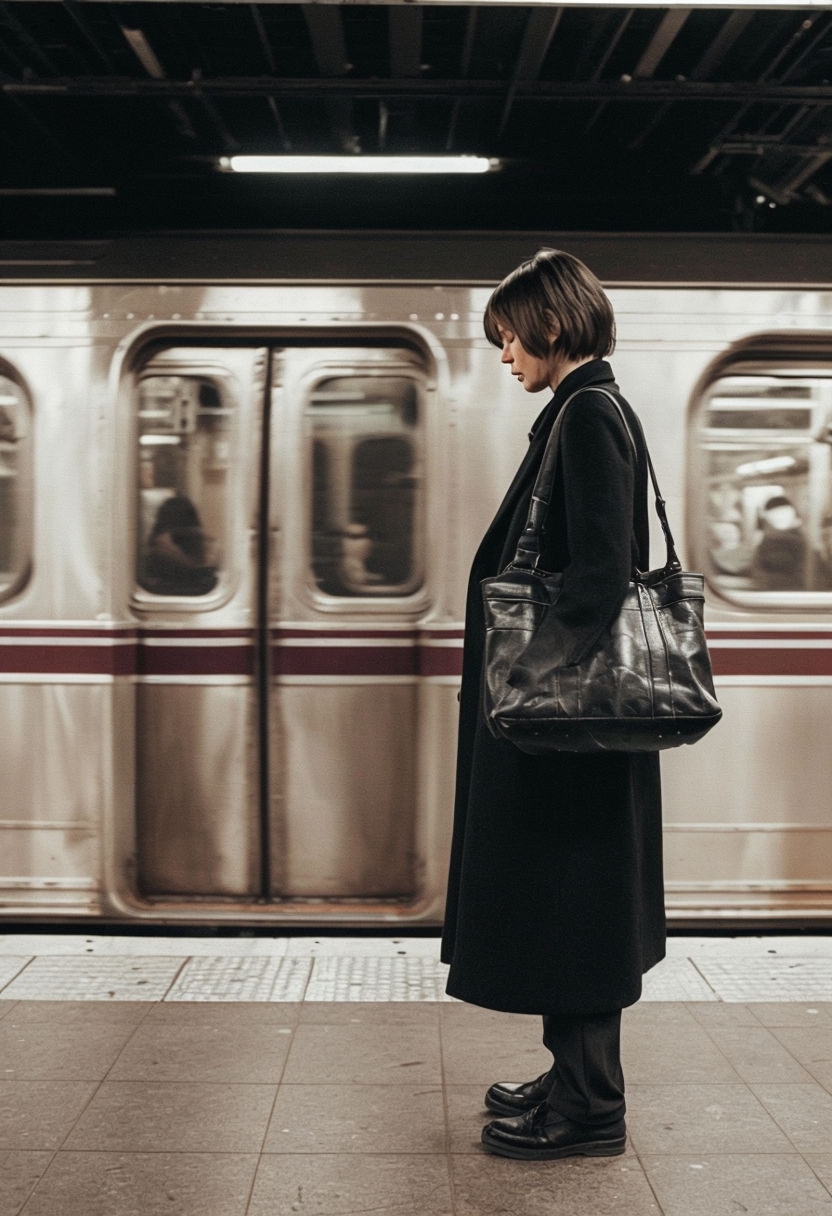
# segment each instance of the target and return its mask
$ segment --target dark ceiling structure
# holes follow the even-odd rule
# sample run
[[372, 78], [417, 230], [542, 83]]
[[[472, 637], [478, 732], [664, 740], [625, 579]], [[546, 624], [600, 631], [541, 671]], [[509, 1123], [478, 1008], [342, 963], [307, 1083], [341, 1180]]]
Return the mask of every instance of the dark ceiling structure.
[[[0, 5], [0, 225], [5, 236], [75, 236], [127, 230], [286, 227], [828, 232], [832, 222], [832, 8], [739, 8], [587, 6], [514, 3], [204, 3], [169, 0], [134, 4], [99, 0], [14, 0]], [[241, 153], [478, 154], [501, 160], [502, 169], [478, 178], [246, 178], [219, 170], [219, 158]]]

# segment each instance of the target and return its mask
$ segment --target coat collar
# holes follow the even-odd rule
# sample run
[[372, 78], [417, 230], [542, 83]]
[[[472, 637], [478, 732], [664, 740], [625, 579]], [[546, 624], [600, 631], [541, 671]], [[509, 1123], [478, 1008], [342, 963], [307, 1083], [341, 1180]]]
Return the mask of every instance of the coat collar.
[[615, 383], [611, 366], [606, 360], [594, 359], [581, 365], [568, 374], [556, 389], [554, 395], [532, 425], [529, 435], [531, 441], [545, 422], [553, 422], [560, 408], [571, 394], [591, 384], [602, 383]]

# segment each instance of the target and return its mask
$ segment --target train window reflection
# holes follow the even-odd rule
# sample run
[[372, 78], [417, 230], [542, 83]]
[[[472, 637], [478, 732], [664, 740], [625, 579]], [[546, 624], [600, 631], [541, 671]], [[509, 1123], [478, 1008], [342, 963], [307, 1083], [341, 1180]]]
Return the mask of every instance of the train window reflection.
[[726, 376], [711, 385], [699, 417], [699, 448], [704, 476], [701, 483], [705, 494], [699, 517], [704, 524], [705, 554], [711, 583], [729, 597], [775, 603], [786, 594], [791, 604], [796, 596], [808, 604], [822, 592], [832, 592], [832, 378], [786, 371], [781, 375]]
[[30, 403], [24, 390], [18, 382], [0, 369], [0, 599], [6, 598], [17, 590], [29, 565], [31, 540], [29, 524], [32, 514], [30, 479]]
[[219, 374], [147, 374], [139, 380], [137, 394], [139, 461], [139, 542], [137, 560], [137, 580], [140, 588], [159, 596], [194, 597], [209, 594], [218, 584], [228, 508], [231, 429], [237, 405], [227, 379]]
[[334, 376], [318, 381], [309, 397], [306, 416], [312, 456], [311, 503], [311, 568], [319, 590], [334, 596], [399, 596], [414, 592], [422, 582], [421, 536], [422, 450], [418, 384], [412, 377], [392, 374]]

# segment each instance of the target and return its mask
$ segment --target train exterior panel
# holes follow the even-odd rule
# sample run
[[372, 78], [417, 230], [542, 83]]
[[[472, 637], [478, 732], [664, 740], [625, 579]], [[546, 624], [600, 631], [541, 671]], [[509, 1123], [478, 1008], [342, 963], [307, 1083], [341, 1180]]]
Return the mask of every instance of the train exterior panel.
[[[615, 374], [642, 418], [684, 561], [707, 573], [707, 622], [724, 722], [701, 743], [663, 756], [668, 912], [672, 923], [823, 924], [832, 919], [832, 276], [823, 242], [699, 244], [662, 238], [445, 237], [441, 239], [275, 235], [267, 242], [212, 238], [48, 248], [0, 245], [0, 768], [5, 778], [0, 834], [0, 909], [6, 918], [289, 925], [435, 925], [441, 922], [451, 811], [464, 592], [470, 558], [522, 454], [527, 430], [545, 400], [522, 394], [482, 336], [481, 315], [492, 284], [538, 244], [563, 244], [584, 256], [606, 282], [619, 322]], [[654, 528], [653, 565], [664, 555]]]

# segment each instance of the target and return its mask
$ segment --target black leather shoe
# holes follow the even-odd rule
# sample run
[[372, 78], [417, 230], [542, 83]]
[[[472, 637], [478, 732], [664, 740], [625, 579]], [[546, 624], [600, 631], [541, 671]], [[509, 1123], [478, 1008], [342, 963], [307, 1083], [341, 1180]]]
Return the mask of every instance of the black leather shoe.
[[625, 1151], [626, 1127], [623, 1119], [604, 1127], [589, 1126], [573, 1122], [551, 1110], [544, 1102], [519, 1117], [496, 1120], [483, 1127], [482, 1141], [488, 1150], [498, 1155], [527, 1160], [546, 1160], [578, 1155], [595, 1157], [619, 1155]]
[[534, 1080], [524, 1083], [496, 1083], [489, 1088], [485, 1097], [485, 1104], [489, 1109], [501, 1114], [512, 1115], [522, 1114], [534, 1108], [547, 1099], [552, 1085], [551, 1069]]

